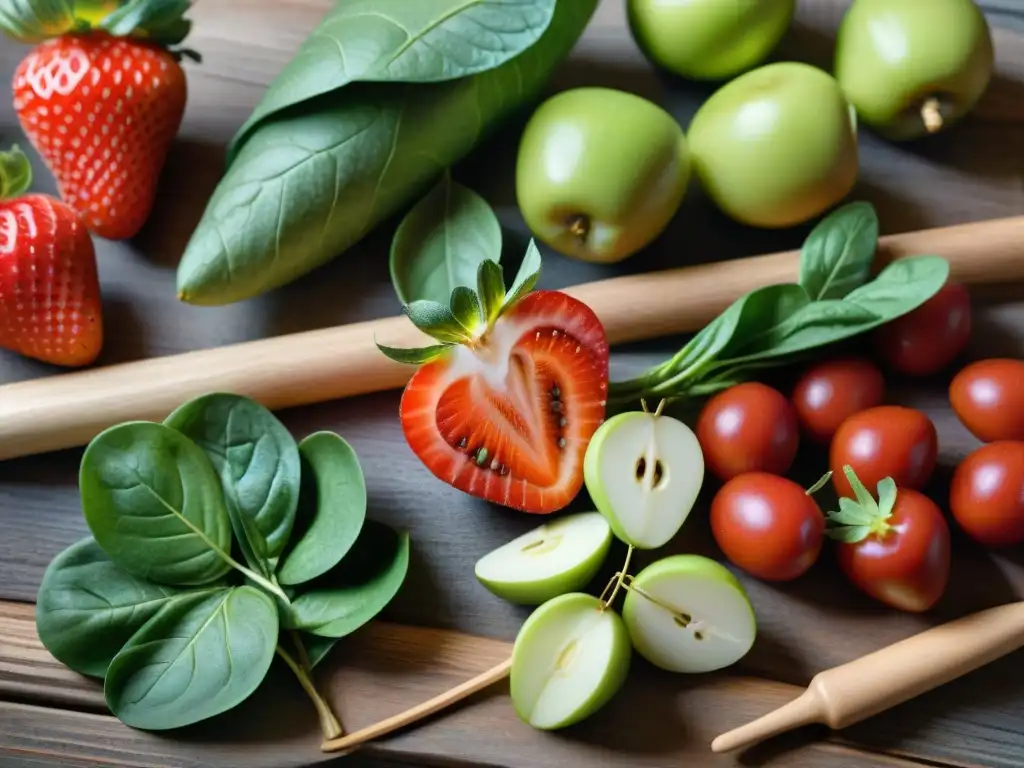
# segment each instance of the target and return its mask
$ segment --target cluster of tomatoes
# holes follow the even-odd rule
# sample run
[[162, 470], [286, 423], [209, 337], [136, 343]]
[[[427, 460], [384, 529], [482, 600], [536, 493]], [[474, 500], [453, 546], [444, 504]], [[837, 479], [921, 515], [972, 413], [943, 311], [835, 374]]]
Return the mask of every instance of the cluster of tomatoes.
[[[904, 611], [925, 611], [943, 595], [950, 573], [950, 527], [938, 505], [921, 491], [931, 478], [937, 462], [938, 433], [927, 413], [886, 401], [885, 368], [904, 376], [931, 376], [947, 370], [965, 349], [971, 336], [971, 303], [964, 287], [951, 282], [921, 308], [880, 328], [871, 339], [872, 355], [837, 357], [806, 366], [789, 395], [757, 381], [737, 385], [710, 398], [699, 415], [696, 429], [709, 471], [724, 482], [711, 503], [711, 528], [720, 550], [735, 566], [767, 582], [799, 578], [819, 557], [825, 537], [837, 540], [837, 563], [850, 581], [873, 598]], [[983, 444], [962, 460], [954, 471], [948, 506], [953, 521], [969, 536], [989, 547], [1024, 542], [1024, 360], [990, 359], [972, 363], [955, 372], [949, 385], [950, 405], [959, 419]], [[812, 441], [828, 456], [829, 478], [841, 503], [825, 516], [810, 490], [785, 477], [793, 465], [801, 439]], [[885, 494], [879, 483], [895, 483], [895, 499]]]

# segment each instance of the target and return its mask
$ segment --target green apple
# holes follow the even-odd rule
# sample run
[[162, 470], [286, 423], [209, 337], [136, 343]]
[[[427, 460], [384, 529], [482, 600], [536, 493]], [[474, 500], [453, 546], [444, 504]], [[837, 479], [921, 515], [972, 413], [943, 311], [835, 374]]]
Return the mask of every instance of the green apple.
[[475, 573], [478, 580], [495, 595], [518, 604], [537, 605], [559, 595], [580, 590], [592, 580], [604, 562], [613, 538], [609, 524], [599, 512], [581, 512], [568, 515], [539, 526], [483, 556], [476, 564]]
[[588, 492], [597, 508], [607, 519], [617, 537], [625, 543], [640, 549], [654, 549], [662, 546], [675, 536], [687, 518], [699, 494], [705, 475], [704, 457], [696, 435], [686, 424], [668, 416], [637, 411], [618, 414], [607, 419], [594, 434], [585, 454], [584, 477]]
[[834, 72], [849, 101], [855, 106], [861, 121], [892, 140], [906, 140], [937, 132], [957, 122], [975, 106], [990, 82], [994, 64], [994, 52], [990, 29], [982, 12], [972, 0], [937, 0], [893, 2], [889, 0], [854, 0], [844, 16], [837, 33]]
[[658, 667], [672, 672], [695, 673], [714, 671], [734, 664], [750, 651], [756, 636], [756, 622], [754, 610], [741, 584], [730, 571], [718, 562], [699, 555], [676, 555], [656, 561], [639, 572], [633, 580], [623, 605], [623, 617], [635, 651]]
[[849, 193], [858, 177], [858, 156], [856, 116], [835, 79], [824, 70], [799, 62], [781, 62], [760, 67], [737, 77], [714, 92], [699, 108], [687, 129], [695, 174], [712, 200], [723, 212], [743, 224], [764, 228], [782, 228], [800, 224], [826, 211]]
[[774, 50], [789, 27], [795, 12], [796, 0], [628, 0], [627, 6], [629, 25], [633, 36], [644, 55], [658, 66], [677, 75], [690, 79], [711, 80], [730, 78], [763, 62]]
[[677, 121], [661, 107], [632, 93], [601, 87], [584, 87], [564, 91], [545, 100], [532, 115], [523, 132], [518, 150], [516, 170], [516, 198], [522, 214], [534, 236], [560, 253], [584, 261], [600, 263], [618, 262], [641, 250], [663, 231], [681, 204], [690, 176], [690, 160], [684, 133]]
[[524, 623], [514, 642], [510, 675], [510, 693], [516, 713], [523, 721], [540, 730], [551, 730], [566, 727], [585, 719], [602, 707], [619, 691], [627, 676], [631, 658], [630, 640], [621, 617], [596, 597], [582, 593], [571, 593], [554, 598], [537, 608]]

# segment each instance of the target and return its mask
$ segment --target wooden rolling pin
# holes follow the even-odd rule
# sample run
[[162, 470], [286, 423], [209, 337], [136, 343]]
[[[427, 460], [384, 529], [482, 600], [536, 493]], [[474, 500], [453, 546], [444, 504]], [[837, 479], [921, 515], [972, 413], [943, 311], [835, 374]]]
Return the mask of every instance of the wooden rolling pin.
[[[394, 347], [430, 343], [405, 317], [399, 316], [69, 373], [0, 386], [0, 460], [83, 445], [104, 428], [131, 419], [161, 420], [183, 401], [210, 391], [228, 391], [251, 397], [273, 410], [403, 387], [415, 368], [390, 361], [375, 347], [375, 340]], [[611, 345], [698, 330], [744, 293], [767, 284], [796, 281], [800, 254], [796, 250], [603, 280], [576, 286], [565, 290], [591, 306], [604, 325]], [[1024, 216], [1019, 216], [881, 237], [877, 267], [899, 257], [928, 253], [942, 256], [950, 262], [952, 278], [967, 284], [1002, 283], [1024, 279]]]
[[833, 729], [842, 729], [897, 705], [974, 670], [1024, 646], [1024, 601], [985, 610], [932, 628], [842, 665], [818, 673], [800, 696], [765, 716], [715, 738], [710, 746], [715, 753], [722, 753], [747, 748], [775, 735], [806, 725], [821, 723]]

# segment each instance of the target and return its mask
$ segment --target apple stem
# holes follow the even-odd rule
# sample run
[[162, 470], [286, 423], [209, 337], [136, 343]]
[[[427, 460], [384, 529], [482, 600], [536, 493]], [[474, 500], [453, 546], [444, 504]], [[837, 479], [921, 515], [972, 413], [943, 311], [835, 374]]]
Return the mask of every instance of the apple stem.
[[570, 218], [568, 228], [571, 233], [582, 241], [585, 240], [590, 230], [590, 225], [589, 218], [582, 214], [577, 214]]
[[[622, 569], [615, 575], [606, 587], [602, 595], [603, 604], [601, 610], [606, 610], [612, 606], [616, 598], [619, 591], [623, 586], [624, 581], [627, 576], [629, 567], [634, 549], [633, 545], [629, 545], [627, 551]], [[612, 587], [611, 595], [604, 601], [604, 593], [608, 592], [609, 587]], [[614, 587], [611, 586], [614, 582]]]
[[[660, 417], [664, 408], [668, 404], [668, 399], [662, 397], [653, 415], [656, 417]], [[649, 414], [650, 412], [645, 398], [641, 398], [641, 406], [643, 413]]]
[[941, 103], [937, 97], [930, 97], [924, 101], [921, 110], [921, 114], [926, 130], [930, 133], [936, 133], [943, 127], [943, 117], [941, 111]]
[[693, 617], [661, 601], [640, 588], [635, 586], [630, 578], [629, 582], [624, 584], [625, 589], [636, 592], [646, 599], [670, 613], [683, 627], [687, 627], [693, 621]]

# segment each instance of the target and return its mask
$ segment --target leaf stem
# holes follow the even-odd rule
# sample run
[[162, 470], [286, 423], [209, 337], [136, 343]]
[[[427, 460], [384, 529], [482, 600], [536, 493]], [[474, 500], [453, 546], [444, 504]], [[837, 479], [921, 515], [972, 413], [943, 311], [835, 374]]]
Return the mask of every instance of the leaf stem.
[[286, 605], [290, 605], [290, 601], [281, 587], [234, 560], [231, 555], [218, 549], [217, 551], [227, 563], [264, 589], [283, 601]]
[[312, 669], [308, 654], [299, 634], [296, 630], [292, 629], [289, 634], [296, 648], [297, 653], [299, 657], [299, 662], [302, 667], [307, 673], [311, 673]]
[[286, 651], [279, 644], [276, 649], [277, 653], [297, 677], [300, 684], [312, 701], [317, 711], [320, 721], [320, 726], [325, 740], [337, 738], [342, 735], [343, 731], [339, 722], [330, 707], [316, 689], [310, 676], [304, 668]]

